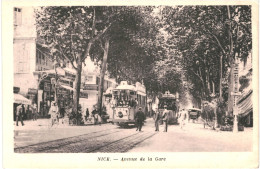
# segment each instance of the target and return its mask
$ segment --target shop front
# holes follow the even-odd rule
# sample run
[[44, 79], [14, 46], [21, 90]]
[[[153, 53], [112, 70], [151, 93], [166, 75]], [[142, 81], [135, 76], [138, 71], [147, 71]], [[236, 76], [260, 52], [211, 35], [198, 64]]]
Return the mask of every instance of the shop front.
[[[65, 107], [71, 105], [73, 98], [73, 82], [75, 79], [75, 74], [66, 70], [61, 68], [57, 68], [56, 70], [57, 71], [53, 70], [44, 71], [45, 75], [45, 78], [40, 81], [38, 93], [38, 102], [40, 115], [43, 117], [48, 117], [48, 113], [51, 103], [51, 102], [55, 100], [55, 91], [56, 89], [57, 102], [60, 109], [65, 109]], [[56, 78], [56, 82], [53, 82], [53, 78], [55, 80]]]
[[31, 100], [27, 99], [27, 98], [20, 94], [19, 95], [20, 88], [18, 87], [13, 87], [13, 94], [14, 98], [13, 107], [13, 119], [15, 122], [16, 118], [16, 109], [18, 105], [22, 104], [26, 105], [24, 106], [27, 107], [31, 105], [32, 104]]

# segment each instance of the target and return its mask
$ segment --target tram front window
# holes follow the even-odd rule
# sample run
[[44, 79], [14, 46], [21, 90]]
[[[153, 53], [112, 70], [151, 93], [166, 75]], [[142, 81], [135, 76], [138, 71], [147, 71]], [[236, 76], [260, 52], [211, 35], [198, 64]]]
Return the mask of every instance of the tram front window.
[[129, 97], [130, 99], [129, 94], [130, 93], [126, 90], [121, 90], [119, 91], [114, 91], [114, 99], [116, 103], [116, 106], [129, 106]]
[[161, 99], [159, 102], [159, 107], [160, 109], [164, 109], [165, 104], [166, 105], [168, 110], [173, 110], [174, 101], [172, 100], [165, 99]]

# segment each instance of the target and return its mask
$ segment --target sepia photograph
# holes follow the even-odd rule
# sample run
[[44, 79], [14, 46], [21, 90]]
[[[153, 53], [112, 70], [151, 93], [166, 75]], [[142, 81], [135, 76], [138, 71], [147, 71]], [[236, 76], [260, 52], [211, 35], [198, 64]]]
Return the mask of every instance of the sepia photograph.
[[[219, 153], [258, 152], [258, 95], [258, 88], [254, 88], [255, 80], [258, 70], [257, 60], [258, 50], [254, 48], [253, 33], [253, 24], [259, 24], [252, 20], [253, 13], [252, 4], [190, 5], [108, 5], [71, 5], [67, 4], [51, 5], [25, 5], [13, 3], [10, 24], [12, 46], [11, 65], [8, 70], [13, 83], [7, 82], [13, 93], [8, 93], [9, 101], [9, 134], [12, 138], [9, 143], [8, 150], [18, 158], [29, 157], [48, 156], [79, 155], [95, 157], [93, 162], [106, 164], [107, 162], [119, 164], [123, 162], [138, 164], [142, 161], [156, 163], [162, 166], [170, 166], [171, 157], [163, 153], [195, 153]], [[258, 155], [254, 153], [254, 158], [248, 159], [244, 156], [236, 159], [249, 160], [252, 164], [239, 165], [249, 167], [257, 163]], [[151, 156], [144, 155], [151, 153]], [[31, 164], [30, 167], [37, 167]]]

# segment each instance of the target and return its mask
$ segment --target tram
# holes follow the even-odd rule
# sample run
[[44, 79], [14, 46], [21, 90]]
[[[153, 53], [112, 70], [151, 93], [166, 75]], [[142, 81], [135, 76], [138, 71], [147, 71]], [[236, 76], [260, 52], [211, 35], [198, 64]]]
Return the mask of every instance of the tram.
[[165, 104], [167, 107], [168, 113], [169, 111], [169, 116], [168, 123], [170, 124], [174, 124], [178, 123], [178, 109], [179, 105], [178, 96], [176, 98], [176, 95], [172, 94], [168, 91], [166, 91], [165, 94], [164, 94], [160, 97], [159, 98], [158, 109], [162, 116], [164, 109]]
[[135, 115], [138, 110], [139, 106], [140, 107], [146, 116], [146, 109], [147, 111], [146, 105], [147, 107], [146, 89], [145, 86], [138, 82], [134, 85], [128, 85], [126, 81], [122, 81], [119, 86], [118, 86], [114, 89], [112, 93], [113, 109], [113, 113], [112, 122], [115, 123], [120, 126], [126, 126], [130, 124], [135, 124], [135, 118], [134, 120]]

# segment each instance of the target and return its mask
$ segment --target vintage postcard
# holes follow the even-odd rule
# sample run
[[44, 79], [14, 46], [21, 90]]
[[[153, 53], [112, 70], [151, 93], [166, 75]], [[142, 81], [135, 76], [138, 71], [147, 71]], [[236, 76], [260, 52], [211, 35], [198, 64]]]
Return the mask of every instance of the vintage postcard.
[[3, 168], [174, 168], [259, 168], [258, 84], [258, 38], [259, 22], [257, 1], [101, 1], [46, 1], [34, 0], [11, 1], [5, 0], [2, 4], [3, 93]]

